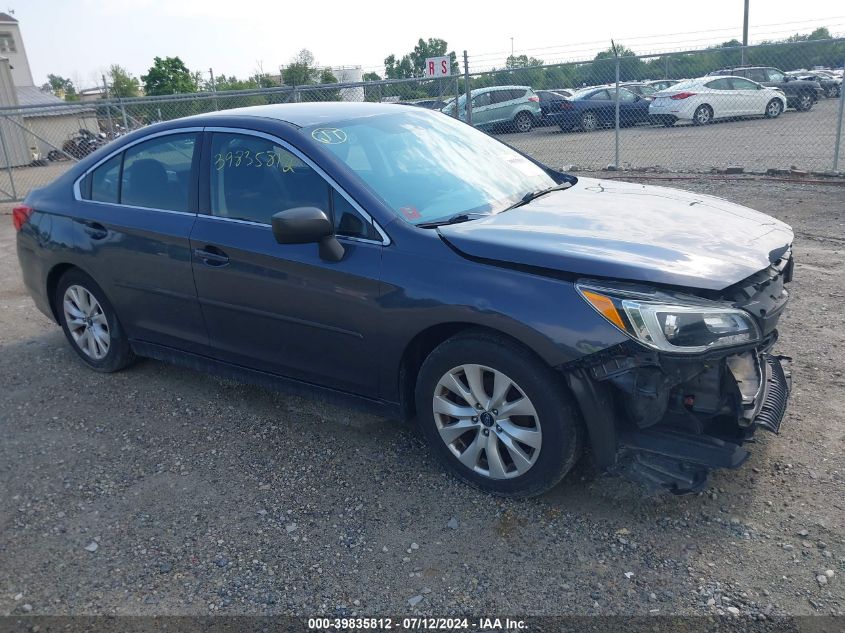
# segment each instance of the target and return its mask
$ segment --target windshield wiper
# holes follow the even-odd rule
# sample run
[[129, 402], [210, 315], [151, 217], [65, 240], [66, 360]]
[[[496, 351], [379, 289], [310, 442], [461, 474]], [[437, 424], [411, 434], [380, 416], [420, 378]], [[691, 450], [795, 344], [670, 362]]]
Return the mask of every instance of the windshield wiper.
[[508, 207], [504, 210], [510, 210], [526, 204], [540, 197], [552, 192], [567, 189], [571, 187], [573, 183], [567, 182], [544, 189], [530, 192], [524, 195], [519, 201]]
[[417, 227], [424, 228], [433, 228], [438, 226], [454, 224], [460, 223], [484, 217], [489, 214], [471, 213], [459, 213], [449, 217], [416, 224]]

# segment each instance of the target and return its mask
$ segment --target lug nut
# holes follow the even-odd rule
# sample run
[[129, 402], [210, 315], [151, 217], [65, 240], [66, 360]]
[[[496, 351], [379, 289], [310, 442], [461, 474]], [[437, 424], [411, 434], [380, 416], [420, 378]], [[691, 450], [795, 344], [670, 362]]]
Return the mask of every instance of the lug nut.
[[493, 415], [498, 415], [498, 411], [497, 409], [493, 409], [492, 411]]
[[502, 430], [501, 426], [497, 425], [496, 427], [496, 431], [499, 432], [503, 431]]
[[478, 422], [478, 417], [476, 416], [474, 416], [471, 418], [472, 422]]
[[485, 436], [489, 436], [489, 429], [484, 429], [483, 431], [483, 435]]
[[475, 407], [477, 410], [481, 410], [483, 408], [481, 404], [480, 403], [476, 403]]

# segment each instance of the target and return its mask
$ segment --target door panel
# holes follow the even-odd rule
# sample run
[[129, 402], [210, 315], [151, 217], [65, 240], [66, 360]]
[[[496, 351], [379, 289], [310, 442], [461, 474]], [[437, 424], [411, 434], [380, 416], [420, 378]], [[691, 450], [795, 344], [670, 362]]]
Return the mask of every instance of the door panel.
[[104, 288], [130, 337], [199, 353], [208, 353], [208, 338], [196, 294], [192, 272], [189, 238], [196, 216], [197, 195], [194, 150], [199, 140], [198, 132], [160, 135], [133, 145], [94, 169], [81, 182], [81, 198], [72, 225], [81, 263]]
[[[317, 244], [281, 245], [276, 242], [269, 226], [199, 216], [190, 239], [194, 252], [194, 273], [198, 295], [216, 356], [222, 360], [364, 395], [377, 396], [377, 339], [380, 310], [378, 304], [381, 245], [344, 240], [346, 254], [341, 262], [326, 262], [320, 259]], [[197, 251], [208, 251], [227, 259], [226, 263], [204, 261]]]
[[[201, 161], [202, 210], [191, 234], [194, 276], [199, 299], [216, 358], [230, 362], [366, 396], [377, 397], [377, 340], [380, 329], [379, 278], [383, 245], [373, 240], [373, 224], [336, 191], [302, 156], [268, 137], [229, 132], [213, 132]], [[315, 206], [325, 211], [333, 220], [346, 251], [339, 263], [321, 260], [317, 244], [278, 244], [270, 226], [273, 213], [299, 206]]]

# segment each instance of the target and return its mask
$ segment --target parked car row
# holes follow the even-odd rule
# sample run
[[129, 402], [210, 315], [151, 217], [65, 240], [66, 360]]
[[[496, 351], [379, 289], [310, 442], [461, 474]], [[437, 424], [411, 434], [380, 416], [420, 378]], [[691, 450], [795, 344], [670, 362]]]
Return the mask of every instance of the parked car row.
[[[716, 120], [753, 116], [776, 118], [788, 108], [807, 112], [821, 97], [834, 97], [841, 94], [842, 78], [830, 71], [795, 71], [787, 74], [774, 67], [743, 66], [718, 70], [698, 79], [669, 79], [620, 83], [618, 90], [618, 106], [620, 127], [642, 124], [674, 125], [678, 121], [704, 125]], [[529, 86], [496, 86], [476, 89], [470, 93], [473, 126], [490, 131], [507, 131], [528, 132], [534, 127], [556, 125], [565, 131], [573, 130], [592, 131], [604, 126], [615, 125], [617, 108], [617, 88], [614, 84], [586, 87], [577, 90], [557, 89], [534, 90]], [[466, 94], [442, 106], [441, 112], [467, 120]], [[426, 101], [424, 107], [437, 107], [434, 101]]]

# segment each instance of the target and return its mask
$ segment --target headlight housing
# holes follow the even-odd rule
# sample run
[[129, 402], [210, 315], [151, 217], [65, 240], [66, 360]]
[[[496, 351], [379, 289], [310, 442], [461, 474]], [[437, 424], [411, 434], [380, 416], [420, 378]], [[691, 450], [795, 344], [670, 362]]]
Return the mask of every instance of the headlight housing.
[[693, 297], [678, 297], [659, 292], [648, 292], [640, 288], [612, 288], [580, 282], [575, 286], [583, 298], [608, 321], [628, 335], [647, 346], [663, 352], [692, 354], [705, 352], [715, 349], [750, 344], [759, 341], [761, 337], [759, 327], [749, 313], [743, 310]]

